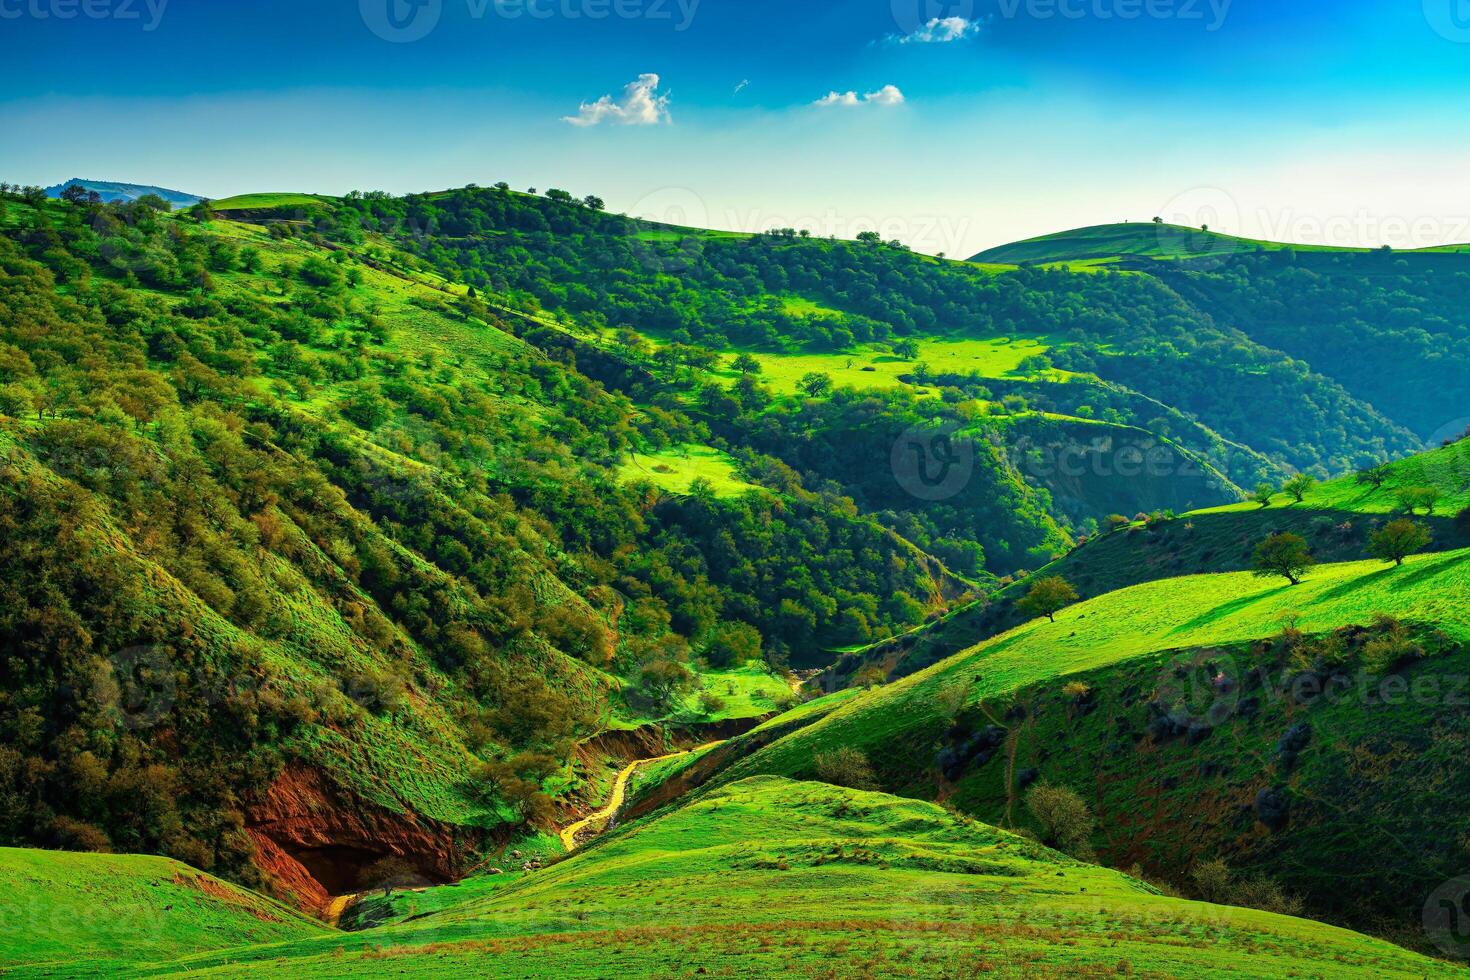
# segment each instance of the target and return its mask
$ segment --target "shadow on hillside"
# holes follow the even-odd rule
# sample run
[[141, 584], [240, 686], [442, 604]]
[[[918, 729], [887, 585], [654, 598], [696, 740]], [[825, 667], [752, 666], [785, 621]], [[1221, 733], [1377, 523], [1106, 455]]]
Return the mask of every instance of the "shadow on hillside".
[[1279, 590], [1270, 590], [1228, 601], [1171, 630], [1171, 633], [1182, 633], [1197, 629], [1224, 617], [1236, 614], [1285, 590], [1293, 587], [1284, 584]]

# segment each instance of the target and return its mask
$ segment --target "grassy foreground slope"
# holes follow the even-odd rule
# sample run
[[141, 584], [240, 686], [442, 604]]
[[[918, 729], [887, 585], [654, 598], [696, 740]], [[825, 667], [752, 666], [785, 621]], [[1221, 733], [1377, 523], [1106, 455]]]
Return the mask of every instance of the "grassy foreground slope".
[[14, 968], [53, 965], [62, 973], [81, 964], [99, 971], [234, 946], [311, 938], [328, 934], [328, 929], [281, 904], [166, 858], [91, 854], [0, 848], [0, 878], [6, 895], [0, 905], [0, 974]]
[[174, 965], [195, 975], [367, 976], [389, 971], [410, 976], [643, 976], [856, 975], [951, 976], [976, 970], [1014, 976], [1051, 972], [1197, 976], [1454, 976], [1453, 969], [1372, 939], [1309, 921], [1168, 898], [1117, 872], [1078, 863], [1023, 838], [953, 815], [931, 804], [778, 778], [743, 781], [678, 812], [637, 825], [552, 868], [400, 925], [365, 932], [187, 958]]

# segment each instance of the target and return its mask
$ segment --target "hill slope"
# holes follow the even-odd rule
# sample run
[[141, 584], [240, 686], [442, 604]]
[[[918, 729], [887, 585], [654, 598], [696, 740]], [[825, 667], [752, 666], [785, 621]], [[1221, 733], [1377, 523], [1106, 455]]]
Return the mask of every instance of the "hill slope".
[[0, 962], [7, 974], [29, 968], [54, 976], [82, 969], [101, 973], [227, 948], [325, 936], [330, 931], [285, 906], [166, 858], [81, 854], [0, 848], [0, 880], [4, 881], [3, 923], [0, 933]]
[[1199, 977], [1323, 975], [1452, 976], [1454, 970], [1372, 939], [1302, 920], [1167, 898], [1120, 874], [1073, 861], [1022, 838], [957, 818], [932, 805], [816, 784], [766, 778], [741, 782], [671, 815], [634, 826], [563, 863], [510, 884], [466, 882], [463, 900], [401, 924], [345, 936], [185, 958], [176, 967], [192, 971], [226, 968], [233, 977], [288, 970], [294, 977], [378, 975], [387, 957], [394, 971], [413, 976], [607, 976], [664, 976], [679, 973], [818, 976], [865, 972], [939, 978], [978, 968], [1010, 974], [1020, 962], [1031, 972], [1187, 973]]

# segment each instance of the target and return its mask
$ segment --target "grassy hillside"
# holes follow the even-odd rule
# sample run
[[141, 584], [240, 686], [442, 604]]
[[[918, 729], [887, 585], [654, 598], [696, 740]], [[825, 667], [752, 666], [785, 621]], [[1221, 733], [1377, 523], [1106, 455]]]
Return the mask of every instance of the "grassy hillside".
[[460, 885], [453, 905], [414, 901], [430, 911], [397, 925], [350, 935], [181, 959], [177, 969], [245, 976], [285, 969], [295, 976], [378, 975], [386, 965], [409, 976], [606, 976], [666, 976], [673, 972], [831, 976], [834, 971], [936, 977], [979, 968], [1008, 975], [1051, 971], [1228, 976], [1451, 975], [1452, 969], [1378, 941], [1299, 919], [1170, 899], [1123, 875], [1072, 861], [1029, 841], [952, 815], [932, 805], [821, 785], [766, 778], [742, 782], [675, 813], [634, 827], [562, 863], [507, 885]]
[[[601, 784], [597, 766], [582, 770], [576, 746], [604, 729], [663, 719], [695, 724], [774, 712], [784, 657], [848, 638], [845, 615], [855, 610], [870, 633], [908, 628], [954, 591], [933, 559], [850, 505], [786, 484], [779, 493], [720, 498], [624, 479], [627, 462], [688, 445], [724, 469], [723, 490], [740, 481], [733, 458], [707, 448], [711, 433], [676, 404], [638, 406], [525, 340], [485, 304], [377, 236], [345, 249], [257, 224], [160, 213], [145, 205], [82, 206], [10, 198], [0, 202], [0, 528], [0, 642], [8, 658], [0, 688], [0, 841], [160, 853], [318, 905], [377, 857], [401, 855], [437, 881], [457, 875], [487, 846], [549, 823], [556, 799], [582, 806]], [[737, 677], [733, 696], [699, 697], [704, 671], [724, 690]], [[724, 665], [766, 660], [777, 666], [730, 674]], [[704, 655], [723, 643], [735, 644], [714, 671]]]
[[0, 971], [62, 975], [80, 970], [100, 973], [222, 949], [326, 936], [329, 930], [285, 906], [166, 858], [86, 854], [0, 848], [0, 879], [5, 883], [0, 943]]
[[[1400, 495], [1412, 488], [1432, 488], [1438, 495], [1434, 515], [1418, 507], [1415, 519], [1432, 533], [1428, 551], [1444, 551], [1470, 546], [1470, 526], [1460, 515], [1470, 504], [1470, 438], [1380, 467], [1371, 483], [1355, 475], [1316, 485], [1298, 503], [1291, 494], [1277, 492], [1268, 506], [1247, 502], [1185, 513], [1175, 517], [1154, 515], [1097, 536], [1034, 574], [1064, 576], [1085, 599], [1154, 580], [1191, 574], [1246, 570], [1252, 567], [1254, 547], [1270, 533], [1296, 533], [1308, 541], [1318, 562], [1343, 563], [1368, 556], [1370, 536], [1391, 518], [1408, 516]], [[1019, 622], [1012, 604], [1026, 593], [1023, 582], [991, 594], [987, 599], [910, 633], [859, 651], [835, 672], [849, 677], [871, 662], [906, 674], [980, 642]]]
[[[1125, 258], [1192, 259], [1228, 256], [1248, 252], [1295, 252], [1366, 256], [1376, 254], [1379, 250], [1367, 248], [1285, 243], [1245, 238], [1197, 228], [1166, 223], [1132, 222], [1093, 226], [1045, 235], [993, 248], [977, 254], [969, 261], [981, 263], [1019, 264], [1025, 262], [1041, 264], [1068, 263], [1110, 264]], [[1414, 256], [1457, 255], [1467, 250], [1464, 244], [1415, 250], [1403, 254]]]

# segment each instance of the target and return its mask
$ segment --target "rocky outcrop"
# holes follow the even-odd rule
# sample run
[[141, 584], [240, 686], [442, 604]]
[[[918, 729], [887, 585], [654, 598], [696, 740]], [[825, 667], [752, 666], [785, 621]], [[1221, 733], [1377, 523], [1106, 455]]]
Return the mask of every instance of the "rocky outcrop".
[[346, 894], [371, 884], [363, 880], [363, 872], [382, 858], [395, 857], [413, 866], [426, 880], [440, 883], [459, 879], [465, 872], [480, 832], [369, 804], [339, 789], [315, 769], [291, 763], [256, 803], [247, 809], [247, 830], [256, 846], [258, 866], [272, 879], [278, 891], [307, 911], [321, 912], [333, 895]]

